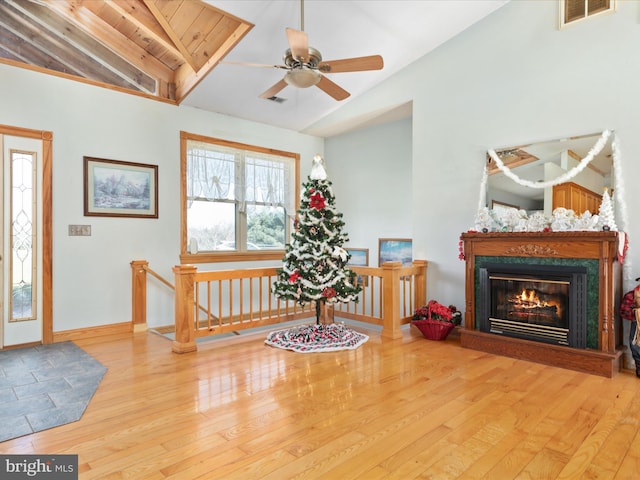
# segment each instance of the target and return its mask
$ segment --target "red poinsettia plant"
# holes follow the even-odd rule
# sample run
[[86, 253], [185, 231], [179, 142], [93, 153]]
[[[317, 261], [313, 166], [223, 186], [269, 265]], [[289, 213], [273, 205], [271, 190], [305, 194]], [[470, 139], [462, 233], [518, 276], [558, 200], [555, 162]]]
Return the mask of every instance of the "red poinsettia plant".
[[434, 300], [430, 300], [427, 305], [422, 306], [417, 309], [413, 315], [412, 320], [430, 319], [445, 322], [451, 323], [455, 325], [460, 325], [462, 320], [462, 313], [453, 305], [445, 306]]

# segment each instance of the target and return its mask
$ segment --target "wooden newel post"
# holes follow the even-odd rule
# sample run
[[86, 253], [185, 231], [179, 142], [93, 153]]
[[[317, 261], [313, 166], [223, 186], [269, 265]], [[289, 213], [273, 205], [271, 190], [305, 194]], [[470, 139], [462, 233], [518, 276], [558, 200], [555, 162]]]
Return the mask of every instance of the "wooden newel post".
[[400, 327], [400, 270], [402, 266], [401, 262], [386, 262], [382, 265], [383, 289], [383, 324], [382, 337], [393, 339], [400, 338], [402, 334]]
[[145, 260], [135, 260], [130, 263], [132, 271], [132, 329], [134, 333], [147, 330], [146, 313], [147, 279], [147, 272], [148, 262]]
[[186, 353], [196, 351], [197, 347], [195, 340], [194, 299], [194, 276], [197, 270], [196, 266], [190, 265], [178, 265], [173, 268], [175, 279], [175, 339], [171, 350], [176, 353]]
[[427, 279], [426, 275], [427, 273], [428, 261], [424, 260], [413, 260], [413, 266], [420, 267], [420, 272], [415, 275], [414, 305], [414, 309], [426, 305]]

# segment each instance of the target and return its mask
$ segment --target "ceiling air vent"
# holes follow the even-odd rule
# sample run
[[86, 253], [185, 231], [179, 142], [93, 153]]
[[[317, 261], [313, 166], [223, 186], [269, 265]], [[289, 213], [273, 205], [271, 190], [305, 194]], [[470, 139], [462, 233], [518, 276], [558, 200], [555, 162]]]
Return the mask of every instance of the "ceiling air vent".
[[611, 13], [615, 12], [616, 0], [559, 0], [560, 12], [560, 28], [582, 21], [602, 14]]

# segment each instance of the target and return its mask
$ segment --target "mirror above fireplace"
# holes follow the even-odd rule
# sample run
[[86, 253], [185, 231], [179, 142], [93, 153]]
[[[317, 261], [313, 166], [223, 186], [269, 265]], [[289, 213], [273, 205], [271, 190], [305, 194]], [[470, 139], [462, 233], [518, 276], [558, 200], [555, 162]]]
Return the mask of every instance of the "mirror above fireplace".
[[[504, 165], [526, 183], [548, 183], [564, 175], [579, 164], [582, 159], [586, 157], [603, 135], [602, 132], [541, 142], [495, 149], [495, 153]], [[539, 188], [523, 185], [505, 174], [488, 153], [486, 158], [487, 164], [486, 196], [485, 205], [490, 209], [514, 207], [519, 210], [524, 210], [529, 214], [542, 211], [547, 217], [551, 217], [554, 206], [554, 187]], [[602, 149], [584, 169], [571, 178], [570, 182], [587, 195], [593, 194], [593, 200], [589, 205], [593, 210], [593, 205], [599, 206], [598, 198], [601, 198], [605, 188], [613, 192], [615, 180], [611, 137]]]

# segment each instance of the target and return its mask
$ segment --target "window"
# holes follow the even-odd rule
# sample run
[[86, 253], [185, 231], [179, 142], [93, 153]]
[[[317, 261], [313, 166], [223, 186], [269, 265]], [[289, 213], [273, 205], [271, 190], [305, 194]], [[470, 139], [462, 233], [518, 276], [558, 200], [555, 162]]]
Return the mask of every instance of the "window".
[[560, 8], [560, 27], [575, 23], [600, 14], [615, 12], [615, 0], [559, 0]]
[[299, 154], [279, 151], [190, 134], [181, 132], [182, 220], [181, 261], [191, 263], [225, 261], [281, 259], [288, 239], [299, 196]]

